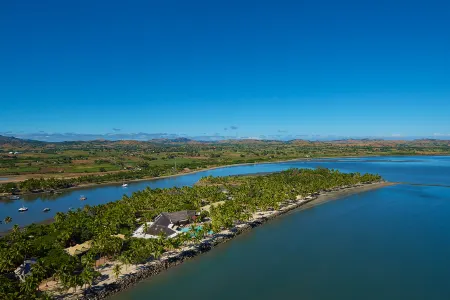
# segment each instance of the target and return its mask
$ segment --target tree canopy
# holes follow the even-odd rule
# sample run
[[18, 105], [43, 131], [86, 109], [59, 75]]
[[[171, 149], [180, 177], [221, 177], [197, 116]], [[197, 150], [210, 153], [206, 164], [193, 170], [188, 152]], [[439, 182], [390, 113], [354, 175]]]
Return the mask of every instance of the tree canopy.
[[[0, 299], [16, 299], [14, 295], [29, 299], [48, 297], [36, 289], [41, 281], [50, 277], [56, 278], [64, 288], [91, 285], [99, 274], [94, 267], [95, 258], [108, 257], [126, 264], [137, 263], [160, 257], [166, 250], [177, 248], [192, 237], [188, 234], [179, 235], [174, 239], [163, 238], [146, 240], [131, 237], [132, 232], [139, 226], [151, 220], [161, 212], [171, 212], [190, 209], [199, 211], [202, 206], [211, 204], [208, 222], [194, 236], [194, 240], [199, 240], [211, 229], [216, 232], [222, 229], [229, 228], [248, 219], [257, 210], [277, 209], [286, 200], [337, 187], [382, 180], [379, 175], [352, 173], [347, 174], [334, 170], [320, 168], [315, 170], [305, 169], [293, 169], [277, 173], [259, 176], [219, 177], [204, 177], [194, 187], [177, 187], [165, 189], [145, 189], [124, 197], [118, 201], [92, 207], [87, 205], [82, 209], [56, 214], [54, 223], [43, 225], [33, 224], [22, 229], [15, 226], [13, 230], [0, 240]], [[32, 266], [32, 275], [26, 277], [25, 282], [10, 279], [9, 275], [27, 258], [38, 258], [37, 263]], [[90, 241], [92, 246], [85, 254], [78, 256], [72, 256], [66, 253], [64, 248]], [[127, 238], [123, 240], [116, 234], [124, 234]], [[117, 267], [116, 274], [120, 274], [121, 269]]]

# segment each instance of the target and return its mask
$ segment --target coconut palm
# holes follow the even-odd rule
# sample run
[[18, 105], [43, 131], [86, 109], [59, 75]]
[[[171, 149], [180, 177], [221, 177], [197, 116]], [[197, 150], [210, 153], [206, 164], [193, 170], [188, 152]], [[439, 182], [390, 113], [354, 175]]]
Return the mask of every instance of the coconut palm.
[[143, 226], [143, 230], [144, 234], [147, 234], [148, 230], [148, 223], [146, 222], [144, 222]]
[[[249, 219], [254, 211], [276, 208], [299, 195], [306, 195], [338, 187], [381, 180], [380, 175], [362, 174], [347, 174], [320, 168], [316, 170], [300, 169], [293, 169], [270, 175], [214, 178], [202, 178], [199, 186], [165, 189], [145, 189], [124, 197], [119, 201], [72, 211], [66, 214], [58, 213], [53, 224], [28, 226], [21, 231], [18, 226], [14, 226], [13, 230], [5, 236], [4, 243], [0, 243], [0, 278], [4, 277], [3, 273], [11, 272], [20, 265], [25, 257], [40, 257], [44, 263], [46, 276], [57, 278], [62, 286], [67, 288], [92, 284], [98, 273], [93, 269], [95, 253], [118, 258], [122, 265], [147, 261], [152, 257], [157, 260], [167, 249], [177, 249], [185, 243], [199, 242], [211, 229], [217, 232], [225, 228], [230, 228], [241, 222]], [[125, 233], [128, 237], [139, 225], [137, 218], [147, 221], [152, 219], [162, 212], [170, 212], [188, 209], [197, 209], [204, 204], [211, 204], [208, 223], [196, 224], [191, 227], [191, 232], [196, 234], [193, 240], [190, 233], [181, 234], [173, 239], [162, 238], [149, 240], [141, 239], [130, 239], [126, 241], [110, 236], [119, 233]], [[80, 258], [70, 256], [64, 252], [63, 248], [88, 241], [92, 240], [92, 249]], [[58, 181], [31, 180], [23, 186], [31, 190], [37, 186], [51, 186]], [[33, 282], [29, 281], [26, 286], [13, 288], [11, 293], [25, 291], [35, 293], [32, 288]], [[83, 180], [97, 182], [95, 178], [86, 176]], [[4, 223], [11, 223], [11, 219], [7, 216]], [[223, 204], [212, 204], [223, 200]], [[196, 230], [201, 224], [202, 230]], [[221, 191], [226, 188], [226, 194]]]
[[129, 254], [129, 252], [124, 252], [123, 254], [122, 252], [122, 256], [121, 254], [118, 259], [122, 264], [123, 266], [124, 264], [127, 271], [128, 269], [129, 264], [131, 264], [132, 260]]
[[94, 280], [99, 276], [100, 276], [100, 273], [94, 270], [93, 266], [90, 265], [85, 267], [79, 277], [79, 284], [81, 284], [82, 288], [85, 284], [87, 286], [91, 286]]
[[24, 282], [23, 281], [20, 285], [20, 288], [21, 294], [25, 296], [25, 298], [31, 299], [34, 298], [34, 295], [38, 287], [39, 283], [39, 281], [33, 276], [26, 276]]
[[118, 279], [121, 273], [122, 267], [122, 265], [118, 264], [116, 264], [113, 268], [113, 272], [116, 278], [117, 279]]

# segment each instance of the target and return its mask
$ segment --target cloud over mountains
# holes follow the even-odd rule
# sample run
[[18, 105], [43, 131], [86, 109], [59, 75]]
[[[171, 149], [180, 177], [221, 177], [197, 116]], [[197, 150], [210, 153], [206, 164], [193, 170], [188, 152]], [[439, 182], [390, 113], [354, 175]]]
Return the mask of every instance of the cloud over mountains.
[[450, 134], [444, 134], [438, 133], [428, 136], [409, 136], [411, 137], [393, 135], [389, 136], [348, 136], [326, 135], [296, 134], [288, 134], [287, 131], [278, 130], [276, 134], [270, 134], [255, 136], [249, 136], [239, 135], [229, 132], [229, 135], [217, 133], [211, 134], [204, 133], [200, 135], [174, 134], [172, 133], [147, 133], [143, 132], [133, 133], [125, 133], [116, 128], [114, 132], [102, 134], [88, 134], [68, 132], [69, 133], [48, 133], [41, 131], [34, 133], [14, 132], [10, 131], [0, 132], [0, 135], [18, 138], [50, 142], [77, 141], [106, 140], [130, 140], [145, 141], [157, 139], [174, 139], [185, 138], [200, 141], [214, 141], [238, 139], [280, 140], [285, 141], [299, 139], [318, 141], [349, 139], [375, 139], [396, 140], [400, 139], [407, 140], [427, 138], [442, 139], [450, 139]]
[[114, 130], [114, 133], [98, 134], [90, 134], [74, 133], [70, 132], [66, 133], [47, 133], [42, 131], [34, 133], [26, 133], [0, 132], [0, 135], [11, 136], [18, 138], [51, 142], [74, 141], [106, 140], [133, 140], [144, 141], [156, 139], [167, 139], [186, 138], [194, 140], [211, 141], [230, 139], [237, 138], [234, 136], [221, 135], [217, 133], [213, 135], [207, 135], [207, 134], [196, 136], [190, 136], [183, 134], [157, 133], [146, 133], [142, 132], [134, 133], [123, 133], [119, 130]]

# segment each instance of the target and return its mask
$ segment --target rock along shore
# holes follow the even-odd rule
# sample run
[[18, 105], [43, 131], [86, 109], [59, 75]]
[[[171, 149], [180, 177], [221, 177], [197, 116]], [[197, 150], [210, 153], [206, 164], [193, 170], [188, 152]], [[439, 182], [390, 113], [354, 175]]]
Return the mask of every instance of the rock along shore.
[[181, 251], [174, 254], [164, 255], [158, 260], [154, 260], [143, 265], [134, 273], [125, 274], [120, 278], [114, 282], [101, 285], [96, 285], [84, 290], [82, 294], [74, 295], [61, 295], [54, 298], [60, 299], [76, 299], [91, 300], [104, 299], [131, 287], [143, 280], [156, 275], [168, 269], [179, 265], [186, 261], [210, 250], [219, 245], [229, 241], [239, 235], [263, 224], [275, 218], [298, 208], [308, 208], [322, 203], [354, 194], [393, 185], [396, 183], [383, 182], [378, 182], [338, 188], [331, 190], [323, 191], [301, 200], [292, 200], [278, 210], [259, 212], [254, 215], [253, 219], [249, 221], [236, 226], [229, 230], [225, 230], [205, 239], [199, 244], [186, 247]]

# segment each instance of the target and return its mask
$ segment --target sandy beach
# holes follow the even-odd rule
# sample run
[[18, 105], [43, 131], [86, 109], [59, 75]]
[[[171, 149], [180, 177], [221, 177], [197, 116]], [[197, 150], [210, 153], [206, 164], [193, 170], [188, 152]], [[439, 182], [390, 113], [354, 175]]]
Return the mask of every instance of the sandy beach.
[[233, 228], [216, 233], [204, 239], [199, 244], [191, 243], [181, 248], [163, 254], [159, 259], [150, 261], [144, 264], [122, 266], [122, 272], [117, 279], [113, 273], [114, 266], [121, 263], [114, 261], [106, 261], [97, 269], [101, 274], [101, 280], [96, 282], [88, 289], [83, 290], [79, 288], [77, 290], [61, 291], [57, 283], [53, 281], [48, 281], [41, 284], [41, 290], [47, 290], [52, 292], [56, 299], [103, 299], [130, 287], [142, 280], [158, 274], [163, 271], [180, 264], [187, 260], [200, 254], [208, 251], [221, 244], [230, 240], [236, 236], [279, 216], [308, 208], [355, 194], [398, 184], [389, 182], [377, 182], [379, 183], [361, 184], [354, 186], [339, 188], [323, 192], [303, 198], [298, 197], [296, 200], [288, 200], [284, 202], [278, 210], [256, 212], [247, 222], [237, 225]]

